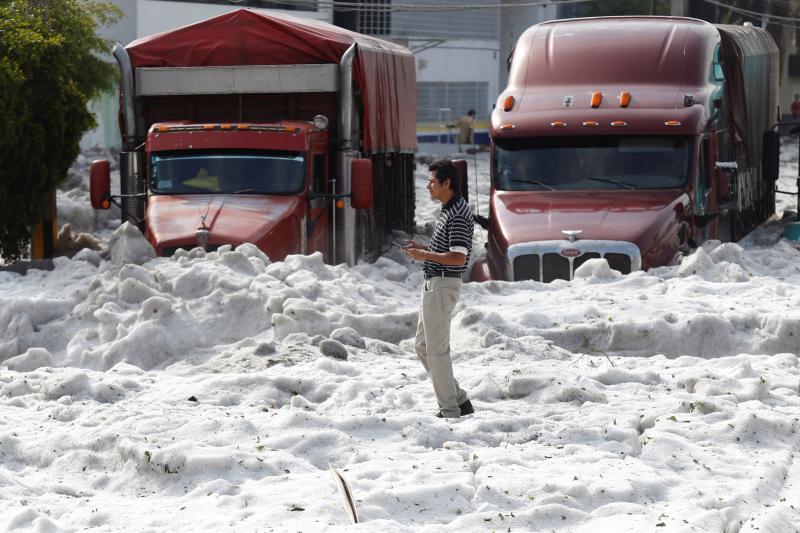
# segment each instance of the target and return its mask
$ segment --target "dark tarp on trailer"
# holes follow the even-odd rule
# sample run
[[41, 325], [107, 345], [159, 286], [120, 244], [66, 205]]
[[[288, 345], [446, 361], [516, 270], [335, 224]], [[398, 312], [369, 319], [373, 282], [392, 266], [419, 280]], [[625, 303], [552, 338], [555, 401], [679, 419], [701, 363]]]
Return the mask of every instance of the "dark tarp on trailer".
[[318, 21], [287, 16], [269, 15], [242, 9], [173, 30], [135, 40], [126, 47], [133, 68], [146, 67], [187, 67], [339, 63], [343, 54], [355, 42], [357, 46], [357, 56], [354, 62], [354, 87], [360, 94], [363, 110], [364, 150], [368, 153], [416, 151], [416, 86], [415, 63], [412, 54], [404, 47]]
[[725, 79], [725, 98], [728, 102], [729, 117], [734, 141], [744, 143], [748, 165], [761, 167], [763, 134], [771, 130], [778, 121], [777, 110], [778, 101], [779, 63], [778, 49], [773, 39], [765, 30], [754, 27], [730, 25], [715, 25], [721, 35], [721, 45], [719, 55]]

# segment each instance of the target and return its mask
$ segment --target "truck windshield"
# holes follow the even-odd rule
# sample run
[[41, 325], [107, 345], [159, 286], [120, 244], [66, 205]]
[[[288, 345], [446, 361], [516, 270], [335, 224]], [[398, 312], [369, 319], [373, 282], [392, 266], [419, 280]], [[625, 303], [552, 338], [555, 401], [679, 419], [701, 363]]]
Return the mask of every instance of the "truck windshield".
[[495, 141], [492, 173], [494, 186], [498, 190], [521, 191], [560, 190], [651, 189], [681, 187], [687, 182], [690, 167], [692, 142], [690, 137], [664, 136], [598, 137], [562, 137], [531, 139], [503, 139]]
[[170, 153], [156, 153], [151, 156], [150, 188], [154, 193], [169, 194], [249, 193], [262, 194], [291, 194], [301, 192], [306, 172], [303, 154], [280, 152], [273, 153], [236, 151], [216, 151], [214, 152]]

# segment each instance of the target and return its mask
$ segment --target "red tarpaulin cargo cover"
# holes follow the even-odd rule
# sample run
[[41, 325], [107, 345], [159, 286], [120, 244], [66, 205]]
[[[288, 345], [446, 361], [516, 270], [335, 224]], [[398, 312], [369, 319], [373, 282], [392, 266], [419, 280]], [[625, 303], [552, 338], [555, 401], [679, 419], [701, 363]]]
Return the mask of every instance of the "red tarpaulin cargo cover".
[[318, 21], [287, 16], [269, 15], [241, 9], [190, 25], [133, 41], [126, 48], [133, 67], [176, 67], [339, 63], [343, 54], [353, 43], [357, 43], [357, 57], [354, 63], [354, 84], [360, 91], [363, 105], [364, 149], [367, 153], [386, 152], [416, 152], [416, 90], [415, 63], [412, 54], [404, 47]]

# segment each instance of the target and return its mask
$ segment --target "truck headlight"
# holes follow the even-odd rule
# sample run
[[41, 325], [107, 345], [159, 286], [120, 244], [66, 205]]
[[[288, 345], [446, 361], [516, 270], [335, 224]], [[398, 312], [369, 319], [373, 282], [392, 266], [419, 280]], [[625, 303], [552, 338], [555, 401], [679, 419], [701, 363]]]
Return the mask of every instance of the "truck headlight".
[[313, 123], [316, 128], [320, 130], [326, 130], [329, 122], [327, 117], [323, 115], [316, 115], [313, 119]]

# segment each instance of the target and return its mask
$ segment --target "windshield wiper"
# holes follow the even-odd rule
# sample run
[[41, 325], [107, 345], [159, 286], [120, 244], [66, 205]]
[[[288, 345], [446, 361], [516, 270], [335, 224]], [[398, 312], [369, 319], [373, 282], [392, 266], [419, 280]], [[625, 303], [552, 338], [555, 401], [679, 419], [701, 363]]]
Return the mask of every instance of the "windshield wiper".
[[607, 183], [611, 183], [632, 190], [636, 190], [636, 187], [628, 183], [621, 181], [613, 179], [607, 178], [586, 178], [590, 181], [595, 181]]
[[520, 183], [535, 184], [548, 189], [552, 191], [556, 191], [556, 189], [548, 184], [540, 180], [536, 179], [525, 180], [509, 178], [509, 181], [514, 182]]

